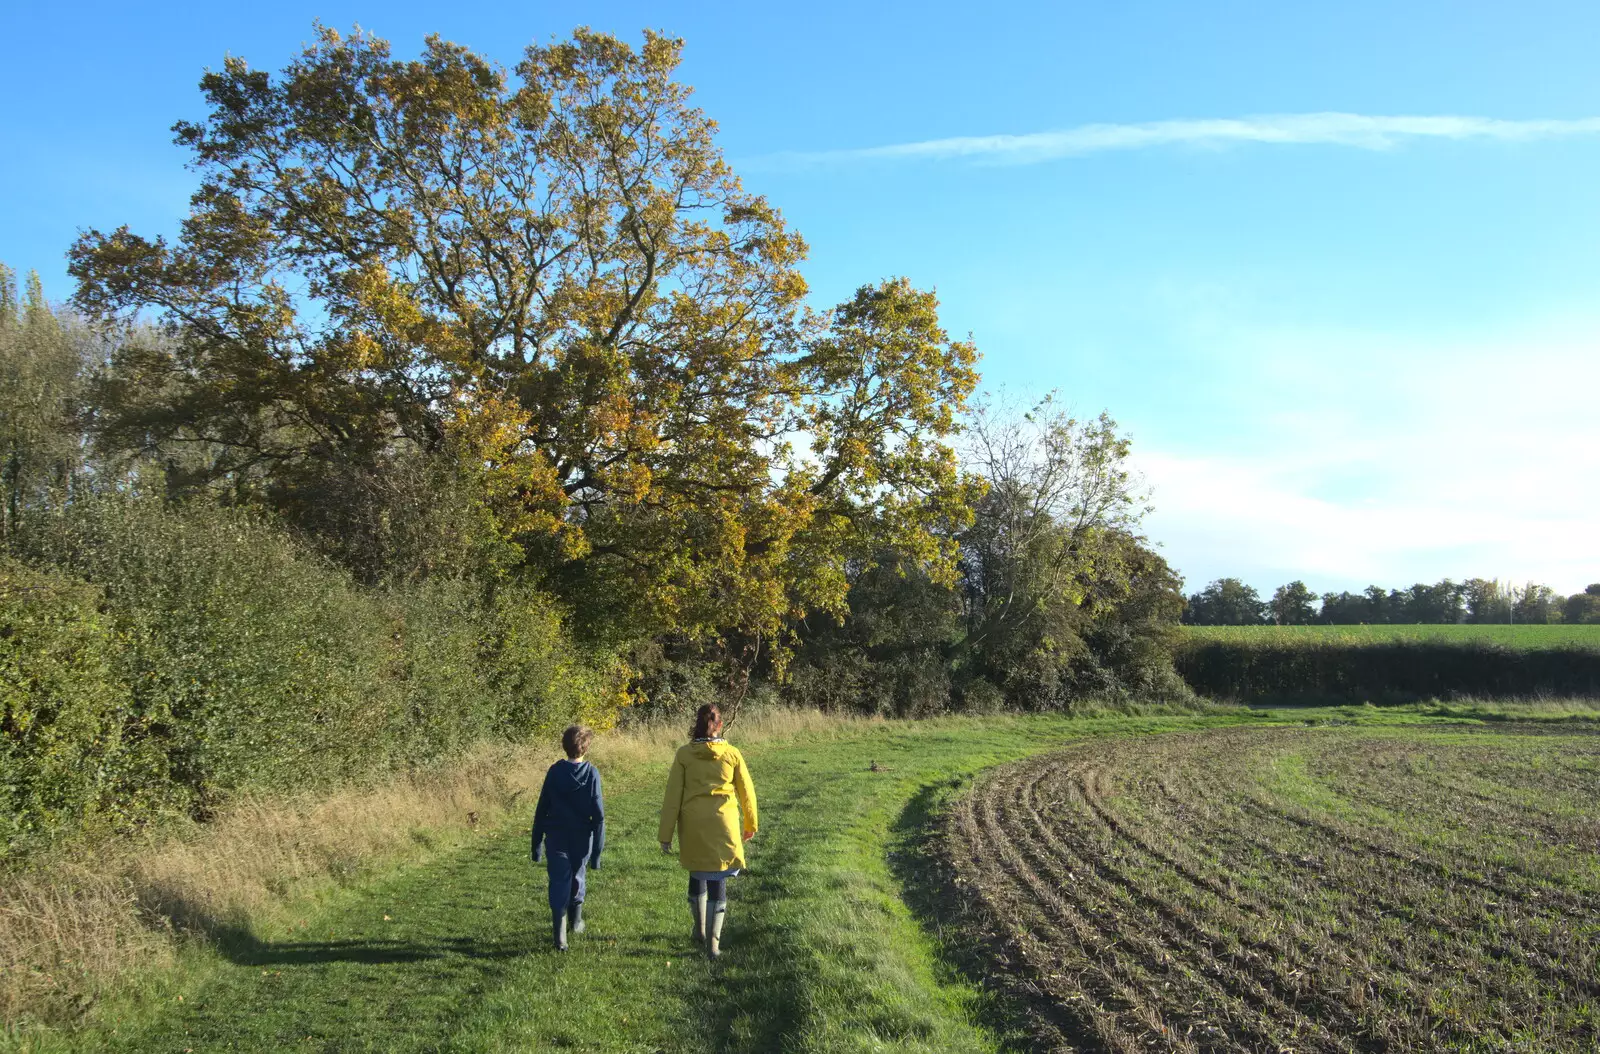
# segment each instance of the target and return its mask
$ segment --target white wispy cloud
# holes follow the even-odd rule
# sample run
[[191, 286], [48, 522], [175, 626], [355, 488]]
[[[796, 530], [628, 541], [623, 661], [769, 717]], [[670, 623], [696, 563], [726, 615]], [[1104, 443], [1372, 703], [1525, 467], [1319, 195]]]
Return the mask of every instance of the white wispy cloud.
[[1201, 442], [1135, 449], [1135, 458], [1154, 490], [1156, 513], [1147, 527], [1195, 590], [1217, 576], [1237, 575], [1265, 590], [1296, 577], [1321, 590], [1481, 576], [1544, 582], [1567, 594], [1600, 579], [1600, 552], [1594, 543], [1600, 514], [1600, 420], [1590, 410], [1590, 395], [1600, 384], [1600, 319], [1591, 317], [1472, 339], [1434, 338], [1431, 342], [1374, 332], [1305, 333], [1236, 329], [1222, 340], [1244, 354], [1219, 366], [1239, 402], [1213, 408], [1221, 416], [1253, 415], [1262, 433], [1245, 451]]
[[779, 158], [810, 163], [832, 163], [862, 160], [967, 160], [1023, 164], [1101, 153], [1177, 145], [1216, 148], [1239, 143], [1336, 145], [1371, 150], [1387, 149], [1412, 139], [1481, 140], [1519, 142], [1600, 134], [1600, 118], [1512, 120], [1469, 116], [1388, 116], [1333, 112], [1314, 113], [1265, 115], [1228, 119], [1171, 120], [1140, 123], [1095, 123], [1062, 130], [1033, 133], [954, 137], [853, 149], [785, 153]]

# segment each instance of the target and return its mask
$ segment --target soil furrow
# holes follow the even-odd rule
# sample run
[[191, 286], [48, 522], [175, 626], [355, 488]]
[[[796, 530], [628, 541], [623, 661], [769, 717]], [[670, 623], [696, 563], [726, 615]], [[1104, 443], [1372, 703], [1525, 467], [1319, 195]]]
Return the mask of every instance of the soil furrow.
[[[1571, 885], [1582, 858], [1568, 851], [1595, 825], [1547, 780], [1572, 768], [1559, 755], [1569, 742], [1552, 737], [1498, 751], [1493, 739], [1359, 731], [1231, 730], [1085, 746], [991, 772], [952, 812], [946, 826], [953, 872], [1008, 932], [1005, 969], [1025, 979], [1033, 1007], [1063, 1041], [1100, 1050], [1375, 1052], [1430, 1049], [1590, 1051], [1600, 1027], [1600, 984], [1593, 936], [1600, 931], [1600, 909]], [[1505, 790], [1500, 798], [1479, 789], [1489, 778]], [[1575, 740], [1586, 759], [1594, 740]]]
[[[1186, 953], [1215, 962], [1219, 957], [1234, 968], [1208, 974], [1223, 990], [1260, 1010], [1278, 1028], [1297, 1038], [1308, 1034], [1331, 1050], [1347, 1051], [1370, 1048], [1339, 1040], [1324, 1024], [1300, 1010], [1296, 1004], [1306, 995], [1273, 959], [1282, 949], [1228, 934], [1222, 927], [1203, 925], [1199, 912], [1185, 909], [1138, 881], [1129, 868], [1115, 862], [1087, 863], [1086, 849], [1076, 842], [1084, 833], [1067, 824], [1051, 825], [1040, 816], [1031, 798], [1039, 779], [1019, 783], [1028, 814], [1026, 820], [1030, 834], [1044, 845], [1046, 853], [1067, 861], [1078, 861], [1081, 868], [1109, 887], [1121, 892], [1159, 934], [1164, 955]], [[1333, 1014], [1352, 1037], [1362, 1028], [1362, 1023], [1341, 1009]], [[1165, 859], [1135, 838], [1130, 841], [1165, 866]], [[1104, 826], [1127, 839], [1126, 829], [1112, 822]], [[1106, 820], [1084, 794], [1090, 815]], [[1079, 782], [1072, 788], [1082, 795], [1093, 783]], [[1041, 778], [1060, 778], [1058, 773], [1041, 774]], [[1182, 869], [1173, 872], [1188, 878]]]

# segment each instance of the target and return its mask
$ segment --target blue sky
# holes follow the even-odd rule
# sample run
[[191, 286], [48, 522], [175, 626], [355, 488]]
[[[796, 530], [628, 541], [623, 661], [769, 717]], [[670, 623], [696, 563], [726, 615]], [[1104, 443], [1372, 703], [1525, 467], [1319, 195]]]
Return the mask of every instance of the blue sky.
[[196, 79], [229, 52], [276, 70], [310, 37], [313, 18], [342, 29], [359, 22], [409, 53], [432, 31], [513, 64], [523, 46], [587, 24], [635, 39], [649, 25], [687, 38], [683, 77], [722, 128], [721, 145], [749, 185], [774, 201], [813, 246], [806, 270], [820, 305], [841, 301], [856, 285], [899, 273], [940, 292], [947, 327], [977, 339], [987, 385], [1026, 395], [1053, 389], [1085, 415], [1108, 409], [1131, 433], [1157, 508], [1147, 527], [1192, 588], [1229, 573], [1266, 589], [1298, 577], [1319, 591], [1473, 575], [1543, 581], [1566, 593], [1600, 579], [1600, 354], [1600, 64], [1593, 61], [1600, 5], [1572, 3], [683, 4], [301, 4], [265, 5], [12, 5], [0, 19], [0, 94], [8, 103], [0, 161], [0, 261], [40, 271], [52, 297], [70, 295], [61, 255], [79, 228], [129, 224], [145, 234], [173, 231], [193, 183], [168, 127], [202, 113]]

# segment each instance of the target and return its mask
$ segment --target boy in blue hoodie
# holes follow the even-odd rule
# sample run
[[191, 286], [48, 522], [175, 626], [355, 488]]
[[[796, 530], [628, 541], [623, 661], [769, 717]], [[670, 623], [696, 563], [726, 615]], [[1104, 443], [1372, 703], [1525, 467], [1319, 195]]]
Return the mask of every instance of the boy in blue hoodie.
[[534, 864], [541, 860], [541, 848], [548, 857], [549, 902], [552, 909], [554, 949], [566, 952], [568, 927], [575, 935], [584, 931], [582, 909], [586, 887], [586, 867], [598, 869], [604, 842], [604, 812], [600, 773], [585, 757], [593, 736], [591, 729], [573, 724], [564, 731], [561, 742], [568, 758], [555, 762], [546, 773], [533, 819], [531, 853]]

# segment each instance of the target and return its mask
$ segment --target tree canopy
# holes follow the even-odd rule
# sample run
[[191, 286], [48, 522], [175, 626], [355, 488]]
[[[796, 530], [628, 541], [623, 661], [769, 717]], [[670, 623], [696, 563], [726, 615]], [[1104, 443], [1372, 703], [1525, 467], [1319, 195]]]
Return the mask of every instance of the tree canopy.
[[75, 319], [60, 317], [46, 301], [37, 275], [29, 273], [19, 294], [15, 273], [0, 263], [0, 542], [11, 541], [25, 512], [69, 491], [84, 459], [79, 423], [85, 374], [98, 342]]
[[1301, 579], [1277, 587], [1268, 605], [1268, 610], [1274, 623], [1278, 625], [1308, 625], [1316, 618], [1316, 610], [1313, 605], [1317, 598]]
[[1268, 614], [1268, 604], [1262, 600], [1256, 589], [1235, 578], [1225, 577], [1213, 581], [1203, 590], [1190, 596], [1182, 616], [1184, 622], [1197, 625], [1256, 625], [1264, 622]]
[[[218, 489], [271, 506], [316, 532], [320, 494], [377, 503], [360, 521], [387, 524], [429, 503], [415, 499], [437, 463], [472, 481], [463, 501], [493, 537], [501, 566], [535, 572], [616, 627], [778, 634], [786, 620], [810, 609], [844, 611], [845, 562], [889, 543], [947, 576], [977, 486], [961, 474], [948, 440], [976, 379], [974, 346], [944, 333], [933, 296], [896, 279], [865, 286], [833, 312], [805, 308], [804, 243], [763, 198], [746, 192], [714, 143], [715, 126], [675, 78], [682, 42], [649, 32], [639, 48], [586, 29], [550, 46], [531, 46], [512, 72], [434, 36], [414, 61], [395, 58], [384, 40], [321, 29], [317, 41], [276, 77], [233, 56], [201, 81], [210, 113], [174, 127], [202, 180], [175, 244], [127, 230], [86, 232], [70, 254], [79, 307], [98, 316], [142, 314], [159, 322], [162, 337], [123, 348], [98, 428], [109, 444], [167, 457], [170, 485]], [[401, 486], [351, 488], [350, 479], [422, 479], [398, 502]], [[371, 554], [350, 561], [371, 578], [396, 572]]]

